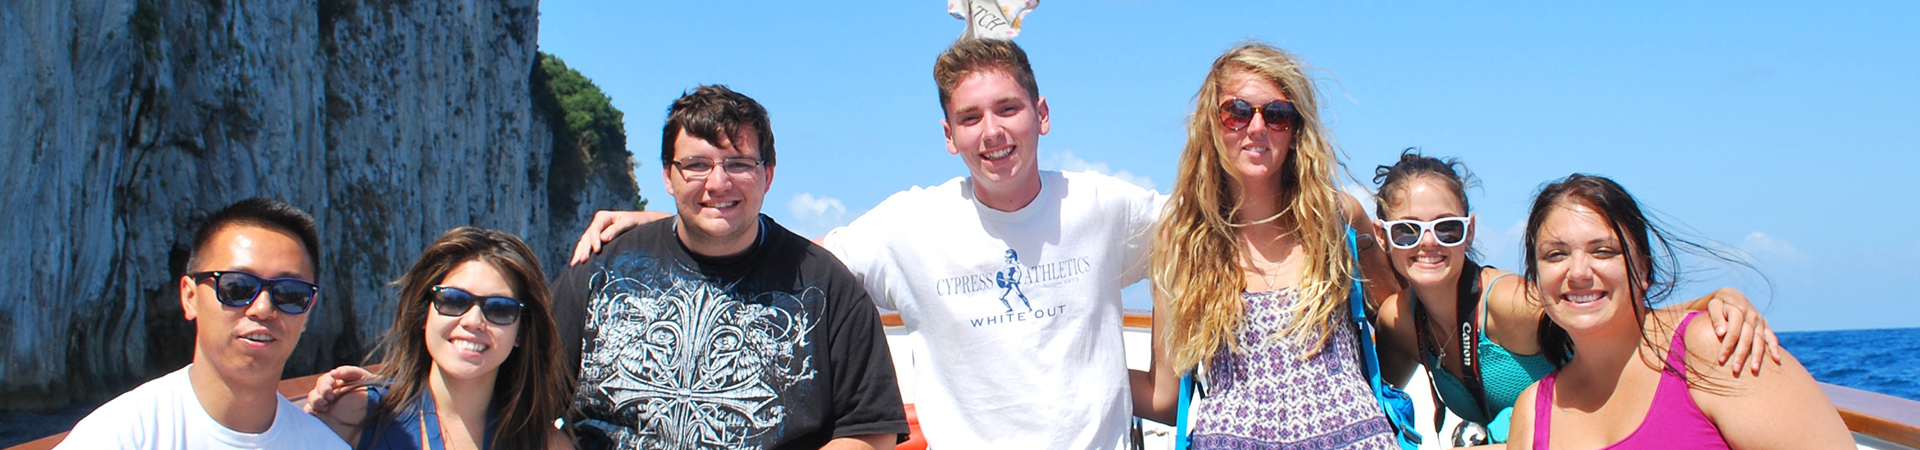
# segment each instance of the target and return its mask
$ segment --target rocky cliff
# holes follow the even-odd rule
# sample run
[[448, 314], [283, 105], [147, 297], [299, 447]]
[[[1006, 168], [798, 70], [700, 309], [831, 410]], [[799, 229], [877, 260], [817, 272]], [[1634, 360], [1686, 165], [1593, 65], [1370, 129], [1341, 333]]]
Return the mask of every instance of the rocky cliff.
[[[356, 362], [390, 322], [395, 300], [388, 285], [431, 240], [450, 227], [469, 224], [515, 232], [540, 251], [551, 277], [594, 209], [633, 208], [639, 194], [624, 160], [555, 173], [555, 162], [581, 158], [581, 149], [555, 149], [553, 129], [529, 89], [536, 66], [537, 0], [322, 0], [306, 2], [249, 2], [229, 0], [8, 0], [0, 9], [0, 150], [6, 153], [0, 176], [0, 318], [0, 409], [30, 409], [101, 400], [190, 361], [192, 328], [182, 317], [174, 281], [183, 270], [190, 235], [211, 212], [241, 198], [272, 195], [306, 209], [321, 222], [323, 296], [288, 367], [288, 375], [311, 373], [338, 363]], [[576, 177], [554, 184], [553, 175]]]

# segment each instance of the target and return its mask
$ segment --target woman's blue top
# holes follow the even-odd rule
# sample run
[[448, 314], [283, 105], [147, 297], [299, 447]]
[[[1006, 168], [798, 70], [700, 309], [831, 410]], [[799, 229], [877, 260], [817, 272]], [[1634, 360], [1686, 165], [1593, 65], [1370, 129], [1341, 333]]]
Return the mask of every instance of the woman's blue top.
[[[413, 407], [400, 409], [393, 415], [369, 424], [363, 428], [357, 448], [363, 450], [393, 449], [400, 450], [444, 450], [444, 442], [432, 392], [424, 391]], [[372, 412], [387, 392], [387, 387], [383, 385], [370, 385], [367, 390], [368, 412]], [[490, 409], [482, 445], [484, 449], [488, 448], [493, 440], [494, 423], [497, 419], [496, 411]]]

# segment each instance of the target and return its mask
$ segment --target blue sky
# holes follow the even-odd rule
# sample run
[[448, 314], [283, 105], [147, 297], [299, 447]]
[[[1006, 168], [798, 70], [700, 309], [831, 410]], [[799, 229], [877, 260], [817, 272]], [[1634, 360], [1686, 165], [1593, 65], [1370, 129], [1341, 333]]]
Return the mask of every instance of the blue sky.
[[[1920, 326], [1920, 301], [1903, 297], [1916, 279], [1912, 266], [1920, 246], [1920, 45], [1920, 3], [1713, 2], [1700, 4], [1487, 2], [1396, 5], [1345, 2], [1051, 1], [1029, 14], [1018, 42], [1027, 49], [1052, 112], [1052, 133], [1040, 140], [1043, 167], [1107, 172], [1162, 191], [1169, 189], [1191, 100], [1212, 58], [1241, 39], [1258, 39], [1288, 49], [1315, 66], [1331, 129], [1351, 173], [1369, 188], [1373, 166], [1391, 162], [1405, 146], [1463, 159], [1482, 182], [1470, 195], [1480, 222], [1478, 245], [1493, 265], [1517, 269], [1520, 230], [1532, 192], [1545, 182], [1576, 171], [1611, 176], [1693, 236], [1744, 251], [1769, 283], [1721, 264], [1691, 264], [1697, 282], [1680, 292], [1690, 298], [1722, 284], [1740, 286], [1759, 303], [1777, 329], [1789, 331]], [[963, 29], [938, 0], [845, 3], [543, 1], [539, 45], [596, 81], [625, 114], [643, 195], [670, 210], [658, 179], [659, 131], [667, 104], [691, 86], [719, 82], [755, 98], [770, 108], [781, 159], [765, 212], [803, 234], [818, 235], [865, 212], [892, 193], [965, 175], [964, 165], [944, 150], [931, 60]], [[1146, 305], [1139, 288], [1130, 290], [1129, 306]]]

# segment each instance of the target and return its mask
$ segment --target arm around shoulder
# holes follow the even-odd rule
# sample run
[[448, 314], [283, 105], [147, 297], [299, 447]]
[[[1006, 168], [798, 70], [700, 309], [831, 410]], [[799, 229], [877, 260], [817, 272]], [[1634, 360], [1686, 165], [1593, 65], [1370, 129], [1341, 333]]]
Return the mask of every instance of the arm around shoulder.
[[324, 423], [337, 435], [343, 440], [351, 444], [357, 442], [360, 430], [367, 424], [364, 423], [368, 410], [367, 402], [368, 395], [365, 388], [361, 387], [339, 393], [331, 408], [323, 412], [310, 412]]
[[1129, 370], [1129, 381], [1135, 416], [1172, 425], [1177, 417], [1182, 374], [1173, 367], [1169, 346], [1167, 342], [1171, 309], [1166, 299], [1157, 292], [1153, 295], [1153, 309], [1149, 367], [1147, 371]]
[[1373, 222], [1367, 218], [1360, 204], [1350, 195], [1343, 192], [1339, 194], [1343, 218], [1355, 234], [1355, 243], [1358, 247], [1359, 263], [1358, 269], [1365, 282], [1369, 306], [1378, 310], [1390, 299], [1400, 295], [1401, 287], [1398, 277], [1392, 269], [1390, 258], [1383, 248], [1374, 232]]
[[1711, 328], [1689, 326], [1685, 338], [1689, 355], [1687, 363], [1692, 373], [1705, 378], [1701, 386], [1690, 389], [1690, 394], [1706, 416], [1718, 427], [1730, 446], [1737, 449], [1855, 449], [1853, 438], [1835, 408], [1810, 374], [1792, 355], [1783, 352], [1781, 364], [1764, 366], [1758, 375], [1735, 378], [1720, 372], [1715, 361], [1720, 339]]

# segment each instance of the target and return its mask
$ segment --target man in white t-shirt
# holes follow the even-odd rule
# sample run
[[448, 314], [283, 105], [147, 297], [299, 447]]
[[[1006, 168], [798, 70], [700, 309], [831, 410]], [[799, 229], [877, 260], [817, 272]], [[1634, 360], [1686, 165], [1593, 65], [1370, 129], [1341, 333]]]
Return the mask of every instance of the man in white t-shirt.
[[[821, 242], [865, 284], [878, 306], [897, 311], [914, 339], [916, 412], [928, 443], [935, 448], [1123, 449], [1132, 410], [1122, 331], [1121, 289], [1145, 278], [1151, 229], [1165, 197], [1117, 179], [1099, 174], [1040, 171], [1036, 143], [1049, 129], [1048, 106], [1035, 81], [1024, 51], [1010, 41], [961, 39], [936, 59], [935, 76], [945, 117], [942, 123], [949, 153], [960, 156], [971, 176], [895, 194], [845, 227], [830, 232]], [[620, 230], [658, 215], [602, 212], [574, 255], [576, 262]]]
[[81, 420], [58, 447], [64, 449], [132, 448], [151, 449], [349, 449], [325, 424], [296, 407], [275, 390], [286, 360], [296, 344], [317, 298], [318, 239], [314, 220], [303, 211], [277, 200], [257, 198], [240, 201], [214, 214], [195, 236], [187, 272], [178, 279], [180, 299], [187, 320], [195, 321], [196, 337], [192, 364], [147, 383], [103, 405]]

